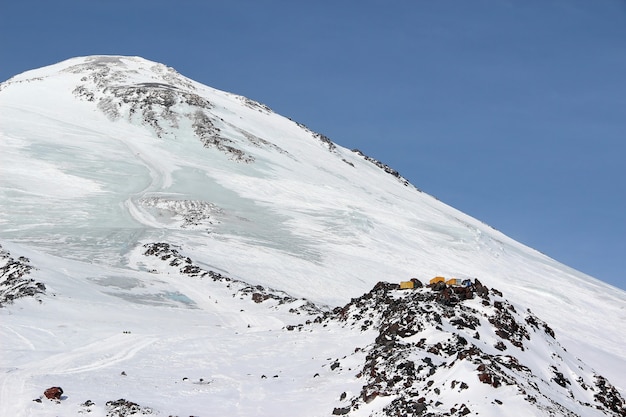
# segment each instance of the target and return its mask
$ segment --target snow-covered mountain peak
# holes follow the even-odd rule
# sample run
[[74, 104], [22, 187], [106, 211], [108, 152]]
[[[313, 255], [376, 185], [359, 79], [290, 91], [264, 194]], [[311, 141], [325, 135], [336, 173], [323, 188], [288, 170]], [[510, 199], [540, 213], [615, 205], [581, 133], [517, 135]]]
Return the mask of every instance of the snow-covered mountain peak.
[[[72, 94], [79, 99], [92, 103], [112, 121], [121, 119], [134, 124], [146, 127], [158, 137], [174, 139], [185, 135], [189, 129], [207, 147], [215, 147], [236, 161], [253, 162], [255, 158], [236, 145], [240, 140], [220, 133], [226, 123], [218, 112], [213, 112], [216, 106], [212, 99], [225, 99], [238, 100], [244, 105], [269, 113], [269, 108], [253, 101], [242, 97], [225, 94], [213, 89], [198, 84], [176, 72], [173, 68], [138, 57], [108, 56], [90, 56], [81, 58], [70, 59], [58, 64], [38, 70], [30, 71], [7, 81], [5, 88], [13, 84], [27, 83], [52, 79], [63, 80], [65, 89], [71, 89]], [[251, 142], [257, 145], [270, 145], [251, 133], [239, 130], [239, 135], [244, 137], [244, 142]]]
[[[483, 415], [503, 415], [494, 399], [526, 407], [524, 396], [539, 401], [525, 409], [532, 415], [555, 413], [590, 415], [590, 407], [623, 408], [618, 392], [626, 388], [626, 327], [617, 325], [625, 320], [626, 293], [569, 268], [417, 190], [394, 169], [358, 151], [351, 151], [254, 101], [202, 85], [161, 64], [134, 57], [94, 56], [72, 59], [13, 77], [0, 85], [0, 286], [2, 309], [1, 395], [23, 401], [18, 405], [0, 400], [0, 415], [59, 415], [55, 408], [30, 403], [43, 384], [62, 384], [68, 396], [66, 409], [84, 413], [94, 400], [101, 411], [127, 404], [122, 398], [180, 415], [198, 414], [203, 405], [215, 408], [208, 415], [280, 415], [285, 409], [300, 415], [323, 415], [335, 409], [355, 416], [395, 412], [406, 405], [421, 411], [423, 402], [394, 400], [406, 392], [438, 393], [419, 372], [434, 370], [438, 391], [462, 391], [459, 404], [427, 397], [433, 415], [458, 414], [469, 408], [467, 392], [482, 394], [489, 384], [479, 381], [476, 359], [482, 360], [492, 380], [507, 381], [487, 407], [472, 399], [472, 409]], [[470, 300], [451, 310], [437, 300], [439, 292], [423, 289], [410, 293], [399, 293], [393, 285], [412, 276], [426, 281], [437, 275], [482, 282], [504, 294], [487, 307]], [[484, 326], [467, 361], [454, 361], [444, 340], [469, 340], [468, 326]], [[429, 331], [425, 341], [393, 339], [397, 355], [386, 355], [388, 330], [406, 326], [406, 333]], [[434, 303], [430, 310], [443, 317], [441, 323], [407, 318], [396, 307], [413, 315], [430, 317], [419, 302]], [[340, 317], [323, 316], [339, 305], [356, 325], [346, 325]], [[329, 358], [342, 358], [343, 373], [326, 373]], [[390, 369], [400, 370], [394, 383], [376, 380]], [[543, 323], [554, 329], [560, 344], [550, 345]], [[454, 372], [479, 385], [462, 390]], [[171, 392], [157, 398], [148, 388], [154, 385]], [[381, 362], [371, 362], [365, 352], [377, 351]], [[554, 393], [545, 398], [536, 393], [549, 385]], [[443, 366], [417, 369], [428, 360]], [[444, 412], [438, 401], [456, 410]], [[412, 368], [416, 373], [410, 381], [405, 377]]]
[[61, 76], [65, 73], [74, 74], [84, 82], [91, 78], [94, 83], [98, 84], [101, 89], [112, 86], [140, 82], [158, 82], [188, 88], [193, 88], [191, 80], [187, 79], [173, 69], [162, 64], [139, 57], [103, 55], [90, 56], [71, 58], [53, 65], [31, 70], [15, 76], [8, 80], [7, 84], [37, 81]]

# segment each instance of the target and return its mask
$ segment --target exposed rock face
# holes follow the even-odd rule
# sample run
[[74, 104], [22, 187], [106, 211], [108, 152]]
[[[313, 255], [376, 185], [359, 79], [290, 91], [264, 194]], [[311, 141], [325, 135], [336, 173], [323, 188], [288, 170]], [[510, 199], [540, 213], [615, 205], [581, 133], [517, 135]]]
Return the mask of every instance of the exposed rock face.
[[0, 307], [13, 302], [16, 299], [23, 297], [30, 297], [45, 293], [46, 288], [44, 284], [36, 281], [28, 276], [33, 269], [30, 264], [30, 260], [24, 257], [13, 258], [9, 252], [5, 250], [0, 246]]

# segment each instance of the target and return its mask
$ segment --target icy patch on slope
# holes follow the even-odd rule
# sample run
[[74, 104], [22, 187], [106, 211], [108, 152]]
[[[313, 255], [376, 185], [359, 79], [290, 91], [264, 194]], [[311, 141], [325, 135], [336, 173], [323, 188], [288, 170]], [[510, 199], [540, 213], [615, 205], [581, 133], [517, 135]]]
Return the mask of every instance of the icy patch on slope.
[[[0, 190], [6, 193], [10, 193], [58, 199], [79, 199], [95, 193], [103, 192], [102, 188], [98, 182], [65, 172], [52, 161], [47, 161], [39, 159], [31, 159], [27, 158], [28, 154], [34, 151], [32, 142], [26, 139], [0, 133], [0, 176], [3, 180], [3, 186]], [[25, 159], [29, 159], [28, 164], [22, 163]]]

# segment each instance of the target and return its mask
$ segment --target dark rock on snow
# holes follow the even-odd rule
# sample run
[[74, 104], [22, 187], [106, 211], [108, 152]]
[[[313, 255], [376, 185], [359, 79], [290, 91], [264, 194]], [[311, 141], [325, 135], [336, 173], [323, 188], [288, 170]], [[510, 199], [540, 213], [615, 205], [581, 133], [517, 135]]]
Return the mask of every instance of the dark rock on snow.
[[50, 387], [44, 391], [44, 396], [48, 399], [60, 400], [63, 393], [63, 389], [60, 387]]

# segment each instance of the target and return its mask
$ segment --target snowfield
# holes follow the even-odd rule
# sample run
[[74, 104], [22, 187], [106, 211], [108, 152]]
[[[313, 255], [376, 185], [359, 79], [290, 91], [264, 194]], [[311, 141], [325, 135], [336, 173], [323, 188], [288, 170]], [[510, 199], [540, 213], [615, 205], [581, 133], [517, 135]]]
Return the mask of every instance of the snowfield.
[[[165, 66], [136, 57], [97, 56], [76, 58], [15, 76], [0, 85], [0, 296], [0, 335], [0, 416], [117, 415], [241, 416], [404, 415], [624, 415], [626, 386], [626, 293], [559, 263], [418, 190], [391, 168], [356, 151], [348, 150], [253, 101], [196, 83]], [[451, 301], [429, 287], [401, 292], [392, 286], [413, 277], [425, 284], [434, 276], [478, 280], [488, 290], [469, 299]], [[39, 397], [52, 385], [64, 388], [58, 402]]]

